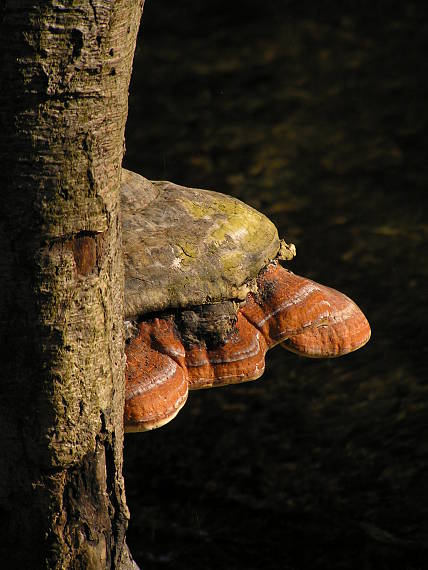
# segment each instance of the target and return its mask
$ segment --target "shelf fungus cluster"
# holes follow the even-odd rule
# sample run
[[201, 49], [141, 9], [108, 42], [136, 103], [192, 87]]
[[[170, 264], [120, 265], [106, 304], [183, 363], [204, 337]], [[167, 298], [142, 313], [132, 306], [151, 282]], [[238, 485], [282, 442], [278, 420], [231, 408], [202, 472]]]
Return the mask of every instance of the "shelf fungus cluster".
[[145, 431], [159, 427], [173, 419], [186, 401], [189, 390], [239, 383], [259, 378], [264, 373], [266, 351], [278, 344], [297, 354], [313, 358], [336, 357], [353, 351], [364, 345], [370, 338], [370, 327], [364, 315], [354, 302], [342, 293], [292, 273], [280, 264], [295, 256], [295, 247], [280, 240], [275, 226], [265, 216], [238, 200], [219, 193], [182, 187], [168, 182], [150, 182], [137, 174], [124, 170], [122, 176], [123, 241], [125, 264], [125, 311], [127, 320], [125, 422], [125, 431]]

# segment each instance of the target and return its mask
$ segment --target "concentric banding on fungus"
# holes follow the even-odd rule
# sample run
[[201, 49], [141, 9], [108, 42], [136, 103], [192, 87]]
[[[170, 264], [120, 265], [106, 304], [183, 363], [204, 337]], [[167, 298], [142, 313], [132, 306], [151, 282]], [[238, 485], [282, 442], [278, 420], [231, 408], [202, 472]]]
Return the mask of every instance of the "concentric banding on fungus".
[[[266, 350], [279, 343], [292, 352], [312, 358], [340, 356], [361, 347], [370, 337], [370, 327], [364, 315], [354, 302], [342, 293], [285, 270], [275, 260], [291, 259], [295, 254], [294, 246], [280, 242], [275, 226], [261, 214], [236, 199], [213, 192], [186, 188], [167, 182], [151, 183], [135, 173], [122, 171], [122, 200], [125, 271], [125, 315], [135, 322], [128, 323], [125, 413], [125, 431], [142, 431], [159, 427], [172, 419], [186, 401], [188, 390], [242, 382], [259, 378], [264, 371]], [[157, 315], [144, 319], [145, 314], [157, 311]]]

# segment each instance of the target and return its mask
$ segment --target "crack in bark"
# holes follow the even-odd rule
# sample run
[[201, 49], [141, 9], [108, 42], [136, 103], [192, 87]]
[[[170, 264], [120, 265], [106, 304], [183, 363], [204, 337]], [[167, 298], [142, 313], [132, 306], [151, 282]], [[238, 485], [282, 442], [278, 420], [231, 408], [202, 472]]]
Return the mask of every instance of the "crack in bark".
[[[93, 14], [95, 25], [97, 29], [98, 26], [98, 20], [97, 15], [96, 8], [95, 4], [93, 0], [89, 0], [89, 3], [91, 7]], [[98, 39], [101, 36], [97, 36], [97, 41]], [[100, 42], [97, 44], [100, 45]]]

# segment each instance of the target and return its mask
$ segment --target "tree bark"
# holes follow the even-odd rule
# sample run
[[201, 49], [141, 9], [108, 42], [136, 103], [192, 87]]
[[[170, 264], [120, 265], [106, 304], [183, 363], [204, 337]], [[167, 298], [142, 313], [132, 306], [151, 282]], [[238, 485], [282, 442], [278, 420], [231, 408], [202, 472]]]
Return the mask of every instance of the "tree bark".
[[0, 386], [0, 560], [3, 568], [101, 569], [133, 567], [124, 539], [128, 518], [122, 474], [124, 371], [123, 338], [123, 276], [120, 235], [119, 190], [129, 82], [137, 32], [144, 0], [10, 0], [0, 5], [0, 183], [2, 191], [0, 239], [0, 333], [3, 358]]

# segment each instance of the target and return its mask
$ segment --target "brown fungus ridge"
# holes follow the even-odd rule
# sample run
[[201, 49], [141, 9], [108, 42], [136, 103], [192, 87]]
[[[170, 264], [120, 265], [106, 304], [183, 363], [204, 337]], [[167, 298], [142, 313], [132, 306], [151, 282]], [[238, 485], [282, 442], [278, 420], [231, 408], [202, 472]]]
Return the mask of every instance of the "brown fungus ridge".
[[336, 357], [353, 351], [363, 346], [370, 339], [370, 326], [364, 314], [352, 300], [341, 292], [292, 273], [275, 262], [270, 264], [258, 279], [258, 292], [249, 295], [242, 311], [246, 318], [264, 334], [269, 348], [281, 343], [287, 349], [306, 357]]
[[323, 287], [330, 301], [330, 313], [326, 323], [306, 330], [297, 335], [291, 337], [281, 343], [284, 348], [300, 355], [312, 358], [329, 358], [341, 356], [359, 349], [369, 341], [371, 334], [370, 326], [365, 316], [355, 303], [345, 295], [327, 287]]
[[[185, 349], [180, 335], [175, 324], [174, 317], [171, 315], [164, 317], [155, 317], [139, 323], [138, 327], [139, 331], [138, 336], [139, 341], [144, 342], [154, 350], [159, 352], [167, 356], [176, 361], [178, 365], [184, 369], [186, 368], [185, 357]], [[129, 346], [132, 346], [134, 341], [132, 340]]]
[[[364, 315], [355, 303], [342, 293], [290, 272], [273, 262], [258, 276], [258, 292], [249, 294], [245, 303], [236, 313], [229, 307], [228, 317], [233, 323], [232, 331], [213, 343], [212, 330], [218, 320], [221, 332], [224, 326], [220, 307], [206, 307], [202, 312], [204, 318], [189, 332], [188, 322], [183, 330], [182, 313], [149, 318], [138, 324], [138, 333], [126, 347], [127, 362], [126, 377], [125, 431], [143, 431], [159, 427], [174, 418], [185, 402], [188, 390], [207, 388], [255, 380], [263, 374], [265, 366], [265, 355], [268, 349], [280, 343], [284, 348], [303, 356], [315, 358], [336, 357], [353, 351], [364, 345], [370, 339], [370, 327]], [[190, 313], [192, 323], [198, 311], [195, 307]]]
[[238, 312], [236, 325], [226, 341], [215, 347], [208, 348], [204, 339], [197, 343], [184, 345], [172, 317], [161, 318], [157, 317], [140, 323], [137, 334], [126, 346], [127, 365], [126, 372], [125, 406], [124, 422], [126, 431], [145, 431], [159, 427], [173, 419], [185, 402], [188, 389], [199, 389], [244, 382], [259, 378], [264, 371], [267, 346], [263, 335]]
[[185, 359], [189, 380], [189, 389], [197, 389], [215, 387], [244, 382], [257, 379], [263, 374], [265, 367], [265, 356], [267, 349], [266, 342], [263, 335], [239, 312], [237, 322], [232, 333], [224, 344], [210, 350], [205, 344], [195, 345], [187, 350]]
[[304, 278], [299, 277], [281, 267], [277, 262], [270, 264], [258, 279], [258, 292], [248, 296], [247, 301], [242, 310], [247, 319], [263, 333], [267, 341], [269, 347], [274, 346], [290, 336], [298, 334], [306, 328], [321, 325], [328, 316], [328, 305], [321, 290], [316, 283]]
[[125, 397], [124, 425], [126, 432], [135, 432], [146, 431], [160, 427], [173, 419], [185, 403], [187, 399], [188, 389], [187, 372], [168, 356], [150, 347], [144, 334], [133, 339], [126, 349], [127, 363], [125, 377], [126, 382]]

